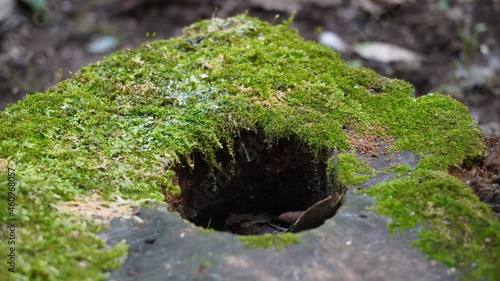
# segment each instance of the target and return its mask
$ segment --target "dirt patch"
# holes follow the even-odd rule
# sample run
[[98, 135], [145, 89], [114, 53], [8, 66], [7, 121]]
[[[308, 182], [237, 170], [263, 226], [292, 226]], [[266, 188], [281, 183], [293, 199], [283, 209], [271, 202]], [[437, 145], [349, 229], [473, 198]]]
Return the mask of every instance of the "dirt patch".
[[500, 219], [500, 138], [487, 138], [486, 143], [488, 147], [483, 159], [469, 163], [466, 163], [459, 167], [453, 167], [449, 169], [450, 174], [458, 178], [467, 184], [480, 199], [482, 201], [488, 204]]
[[[346, 137], [347, 135], [349, 145], [359, 152], [367, 157], [372, 157], [377, 158], [380, 153], [386, 155], [392, 150], [395, 140], [389, 136], [387, 136], [384, 132], [388, 131], [387, 127], [378, 125], [370, 129], [360, 130], [345, 129]], [[382, 145], [384, 149], [380, 149]]]
[[[166, 202], [184, 218], [199, 226], [238, 233], [244, 228], [250, 226], [248, 221], [257, 221], [254, 223], [267, 223], [282, 214], [291, 211], [302, 211], [324, 198], [328, 195], [325, 161], [315, 161], [312, 151], [296, 138], [281, 139], [272, 142], [264, 138], [262, 134], [246, 132], [235, 138], [234, 146], [219, 150], [216, 155], [217, 167], [211, 167], [203, 157], [201, 153], [195, 153], [175, 169], [178, 183], [182, 190], [180, 197], [166, 196]], [[278, 226], [285, 228], [289, 226], [277, 222]]]

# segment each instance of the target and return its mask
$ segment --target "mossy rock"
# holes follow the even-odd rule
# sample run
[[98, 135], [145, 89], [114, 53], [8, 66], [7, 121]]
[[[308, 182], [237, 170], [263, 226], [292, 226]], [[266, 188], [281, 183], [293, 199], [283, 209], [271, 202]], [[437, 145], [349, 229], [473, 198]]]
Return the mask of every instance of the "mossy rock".
[[[227, 163], [236, 163], [235, 142], [245, 134], [256, 134], [269, 146], [288, 141], [307, 151], [308, 161], [325, 170], [318, 172], [324, 180], [330, 168], [326, 161], [333, 146], [344, 150], [370, 150], [381, 145], [388, 145], [391, 151], [411, 151], [423, 157], [415, 170], [399, 168], [397, 179], [368, 191], [379, 200], [377, 211], [394, 219], [393, 226], [403, 228], [422, 227], [421, 239], [415, 244], [431, 257], [463, 270], [467, 278], [498, 280], [500, 225], [491, 212], [463, 184], [446, 173], [447, 168], [480, 156], [484, 147], [480, 130], [463, 105], [447, 96], [432, 94], [417, 98], [412, 97], [413, 87], [404, 81], [385, 78], [366, 68], [350, 67], [335, 52], [324, 46], [300, 38], [295, 30], [289, 28], [291, 20], [275, 26], [242, 15], [232, 18], [201, 21], [187, 28], [183, 37], [148, 42], [135, 49], [119, 51], [100, 61], [83, 68], [71, 78], [61, 82], [45, 92], [31, 95], [0, 113], [0, 162], [2, 186], [15, 186], [16, 254], [15, 274], [6, 275], [12, 280], [84, 280], [98, 280], [106, 278], [104, 272], [118, 267], [128, 251], [125, 242], [111, 249], [94, 235], [104, 228], [95, 221], [83, 219], [60, 208], [61, 204], [97, 194], [110, 204], [117, 199], [163, 203], [165, 192], [174, 197], [180, 194], [179, 172], [203, 162], [209, 175], [221, 170], [220, 153], [225, 150]], [[7, 192], [2, 192], [0, 205], [2, 221], [9, 221]], [[348, 180], [353, 167], [344, 164], [344, 181]], [[10, 231], [3, 226], [0, 236], [6, 242]], [[4, 242], [0, 246], [2, 253], [8, 253], [11, 246]], [[15, 172], [15, 179], [7, 177], [7, 171]], [[0, 267], [5, 273], [7, 264], [2, 262]]]

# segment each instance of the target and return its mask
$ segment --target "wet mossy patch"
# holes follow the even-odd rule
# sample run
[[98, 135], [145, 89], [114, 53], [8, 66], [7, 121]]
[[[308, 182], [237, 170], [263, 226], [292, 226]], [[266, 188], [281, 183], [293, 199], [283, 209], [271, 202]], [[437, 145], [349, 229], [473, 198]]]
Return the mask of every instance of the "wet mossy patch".
[[[126, 244], [110, 249], [93, 235], [104, 228], [95, 222], [61, 213], [52, 205], [97, 193], [111, 202], [117, 195], [125, 199], [163, 202], [165, 190], [169, 196], [184, 196], [178, 180], [189, 178], [181, 174], [196, 166], [205, 176], [216, 170], [232, 171], [224, 165], [244, 161], [235, 149], [244, 134], [260, 135], [271, 145], [296, 151], [284, 153], [290, 157], [305, 157], [303, 169], [291, 167], [308, 178], [300, 184], [317, 179], [322, 182], [328, 170], [328, 154], [332, 147], [357, 149], [352, 142], [353, 132], [379, 142], [391, 142], [395, 151], [411, 150], [422, 156], [417, 173], [406, 173], [406, 180], [411, 183], [406, 189], [410, 194], [423, 187], [448, 186], [449, 179], [440, 172], [467, 159], [480, 156], [483, 147], [481, 132], [463, 105], [447, 96], [432, 95], [416, 98], [411, 96], [413, 89], [408, 83], [379, 76], [370, 69], [349, 67], [338, 55], [326, 47], [300, 38], [296, 30], [289, 29], [290, 21], [276, 26], [243, 15], [232, 18], [204, 20], [185, 29], [185, 35], [177, 38], [147, 42], [135, 49], [119, 51], [100, 61], [83, 68], [71, 78], [61, 82], [45, 92], [29, 96], [0, 113], [0, 154], [3, 174], [9, 166], [17, 172], [17, 199], [16, 216], [18, 220], [17, 275], [6, 275], [17, 280], [70, 280], [77, 274], [92, 280], [104, 279], [102, 272], [118, 267], [126, 252]], [[436, 242], [451, 241], [458, 245], [454, 235], [465, 226], [470, 233], [467, 237], [484, 239], [493, 235], [484, 234], [485, 229], [498, 229], [498, 223], [487, 209], [464, 189], [461, 193], [447, 192], [441, 197], [422, 195], [425, 199], [412, 201], [418, 222], [448, 235], [433, 237]], [[478, 259], [477, 255], [492, 257], [499, 252], [498, 242], [469, 244], [478, 250], [468, 253], [454, 247], [427, 248], [428, 237], [422, 236], [423, 250], [453, 266], [473, 263], [482, 276], [493, 276], [495, 260]], [[381, 201], [379, 211], [396, 218], [403, 198], [394, 195], [389, 203]], [[448, 219], [463, 222], [459, 229], [456, 223], [444, 224], [432, 219], [442, 213], [449, 215]], [[0, 204], [2, 221], [8, 219], [6, 194], [2, 192]], [[457, 203], [483, 210], [463, 213], [454, 212]], [[378, 198], [397, 189], [389, 185], [372, 194]], [[430, 205], [439, 208], [439, 214], [425, 211]], [[3, 242], [9, 233], [3, 227], [0, 233]], [[421, 182], [422, 174], [439, 175], [431, 181], [426, 175]], [[1, 176], [0, 185], [7, 186], [7, 176]], [[1, 243], [0, 250], [7, 253], [7, 244]], [[308, 204], [316, 196], [306, 193]], [[284, 157], [270, 151], [269, 156]], [[414, 227], [413, 222], [399, 227]], [[4, 272], [6, 264], [0, 263]]]

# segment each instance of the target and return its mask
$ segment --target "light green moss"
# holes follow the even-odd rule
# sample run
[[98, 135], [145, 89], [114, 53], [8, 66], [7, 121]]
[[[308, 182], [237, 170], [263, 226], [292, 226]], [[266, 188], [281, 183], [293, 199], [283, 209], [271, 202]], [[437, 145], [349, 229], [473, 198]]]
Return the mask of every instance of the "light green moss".
[[[110, 200], [117, 194], [126, 199], [162, 201], [161, 189], [178, 192], [180, 188], [172, 183], [173, 171], [164, 171], [164, 162], [178, 163], [195, 151], [199, 151], [210, 165], [217, 165], [214, 152], [224, 147], [232, 147], [233, 137], [242, 131], [262, 130], [270, 141], [293, 136], [309, 147], [319, 159], [323, 159], [321, 152], [330, 147], [350, 148], [343, 128], [396, 139], [395, 150], [411, 150], [424, 156], [419, 169], [443, 170], [468, 158], [477, 157], [483, 148], [481, 133], [464, 106], [449, 97], [434, 95], [412, 98], [413, 89], [408, 83], [379, 76], [370, 69], [349, 67], [338, 55], [326, 47], [300, 38], [295, 30], [288, 29], [289, 21], [282, 25], [274, 26], [242, 15], [234, 18], [202, 21], [186, 29], [183, 37], [148, 42], [136, 49], [119, 51], [97, 63], [84, 67], [72, 78], [61, 82], [44, 93], [29, 96], [0, 113], [0, 159], [18, 172], [18, 215], [20, 227], [19, 270], [21, 279], [71, 280], [72, 272], [79, 272], [83, 260], [88, 278], [94, 280], [102, 279], [100, 272], [117, 266], [126, 249], [122, 246], [111, 249], [96, 247], [81, 255], [81, 246], [99, 242], [92, 234], [102, 229], [94, 223], [69, 219], [56, 211], [51, 205], [96, 192]], [[7, 219], [5, 193], [1, 193], [0, 207], [2, 220]], [[201, 35], [206, 39], [193, 45], [185, 40]], [[467, 222], [473, 223], [478, 212], [470, 212]], [[82, 234], [76, 238], [68, 234], [77, 228]], [[0, 185], [5, 186], [7, 179], [1, 176]], [[2, 241], [7, 233], [3, 228], [0, 233]], [[449, 249], [444, 256], [454, 255], [453, 249]], [[428, 205], [424, 201], [417, 212]], [[0, 269], [4, 271], [5, 264], [1, 263]], [[457, 196], [450, 192], [451, 200]], [[0, 250], [6, 252], [2, 242]], [[468, 257], [456, 257], [468, 261]]]
[[412, 228], [420, 229], [420, 239], [413, 243], [432, 258], [443, 262], [462, 271], [468, 280], [499, 280], [500, 256], [500, 224], [487, 205], [480, 202], [476, 195], [471, 193], [470, 188], [455, 178], [444, 172], [420, 169], [415, 172], [399, 176], [396, 180], [375, 186], [367, 193], [378, 199], [376, 211], [383, 215], [391, 216], [394, 220], [390, 225], [391, 231]]
[[[369, 168], [367, 164], [359, 160], [355, 155], [351, 154], [339, 154], [339, 179], [343, 186], [347, 186], [360, 184], [364, 182], [376, 174], [377, 173], [373, 169]], [[332, 168], [331, 165], [328, 168], [333, 170], [333, 166]], [[332, 171], [330, 174], [334, 173]]]
[[295, 244], [302, 243], [301, 234], [291, 233], [281, 233], [276, 235], [270, 234], [266, 234], [259, 236], [241, 236], [237, 238], [242, 241], [245, 246], [249, 248], [263, 248], [265, 249], [274, 247], [279, 250], [281, 250], [285, 247], [289, 245]]
[[388, 171], [392, 171], [400, 175], [411, 173], [414, 169], [414, 168], [409, 165], [403, 164], [404, 165], [399, 165], [391, 166], [388, 170]]

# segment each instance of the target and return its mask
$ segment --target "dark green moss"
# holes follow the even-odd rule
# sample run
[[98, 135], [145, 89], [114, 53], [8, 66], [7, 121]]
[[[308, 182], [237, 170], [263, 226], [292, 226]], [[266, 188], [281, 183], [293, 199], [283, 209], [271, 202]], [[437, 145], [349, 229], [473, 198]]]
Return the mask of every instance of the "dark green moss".
[[[126, 199], [162, 201], [162, 188], [176, 194], [181, 189], [172, 182], [174, 171], [164, 171], [164, 162], [178, 163], [195, 151], [199, 151], [210, 165], [216, 165], [215, 152], [224, 147], [230, 147], [234, 136], [241, 132], [262, 130], [270, 141], [293, 136], [309, 147], [321, 162], [324, 156], [320, 154], [332, 147], [350, 148], [343, 128], [360, 132], [371, 131], [376, 135], [396, 139], [395, 149], [413, 151], [424, 156], [419, 168], [441, 170], [478, 155], [483, 148], [481, 133], [464, 106], [448, 97], [436, 95], [413, 98], [411, 85], [402, 81], [385, 78], [365, 68], [351, 68], [335, 53], [326, 47], [301, 39], [295, 30], [287, 29], [290, 22], [276, 26], [243, 16], [203, 21], [186, 28], [184, 37], [148, 42], [136, 49], [119, 51], [97, 63], [82, 68], [75, 76], [56, 85], [48, 91], [30, 96], [0, 113], [0, 160], [18, 172], [18, 214], [23, 231], [19, 233], [21, 244], [18, 254], [24, 258], [18, 271], [24, 279], [70, 280], [73, 273], [81, 271], [82, 254], [80, 245], [99, 244], [93, 234], [101, 229], [95, 222], [71, 219], [52, 208], [51, 204], [98, 192], [110, 201], [116, 194]], [[108, 249], [101, 245], [84, 253], [92, 262], [85, 263], [86, 276], [92, 280], [103, 279], [99, 272], [118, 266], [120, 256], [125, 255], [124, 246]], [[0, 207], [2, 220], [7, 219], [5, 194], [1, 194]], [[186, 39], [206, 36], [200, 43], [190, 44]], [[78, 239], [66, 234], [75, 229], [82, 232]], [[475, 221], [478, 213], [473, 211], [467, 221]], [[455, 255], [452, 248], [442, 257]], [[7, 179], [1, 176], [0, 183], [5, 186]], [[6, 231], [2, 229], [0, 238], [5, 239]], [[48, 238], [57, 236], [61, 239], [57, 242]], [[423, 202], [416, 212], [428, 205]], [[6, 253], [4, 242], [0, 249]], [[422, 221], [429, 214], [422, 213]]]

